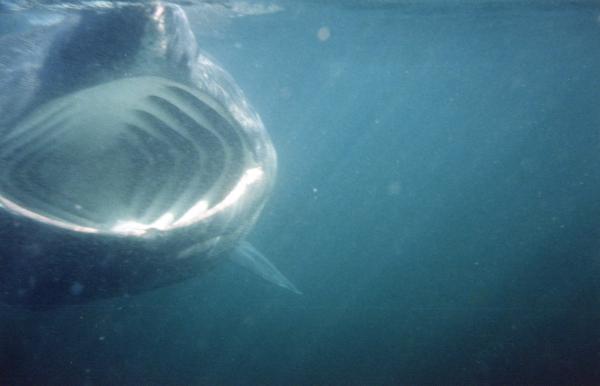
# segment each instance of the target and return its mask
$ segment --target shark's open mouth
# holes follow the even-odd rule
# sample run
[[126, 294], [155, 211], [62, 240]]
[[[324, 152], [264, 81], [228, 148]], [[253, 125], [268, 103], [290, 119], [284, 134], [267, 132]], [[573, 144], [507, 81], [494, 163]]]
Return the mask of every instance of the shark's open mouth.
[[198, 90], [159, 77], [137, 77], [118, 80], [83, 90], [49, 102], [30, 114], [0, 140], [0, 204], [13, 212], [55, 225], [79, 231], [140, 234], [151, 228], [163, 230], [186, 225], [205, 218], [242, 199], [247, 188], [262, 177], [262, 169], [254, 163], [252, 151], [244, 139], [239, 126], [226, 109], [213, 98]]

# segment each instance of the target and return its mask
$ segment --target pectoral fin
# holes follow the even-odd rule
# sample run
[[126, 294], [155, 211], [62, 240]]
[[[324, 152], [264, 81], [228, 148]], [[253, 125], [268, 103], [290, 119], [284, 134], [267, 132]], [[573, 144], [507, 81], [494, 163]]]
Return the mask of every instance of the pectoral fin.
[[231, 255], [231, 260], [263, 278], [268, 281], [279, 286], [287, 289], [297, 294], [302, 294], [291, 281], [286, 278], [267, 258], [249, 243], [244, 241], [239, 244]]

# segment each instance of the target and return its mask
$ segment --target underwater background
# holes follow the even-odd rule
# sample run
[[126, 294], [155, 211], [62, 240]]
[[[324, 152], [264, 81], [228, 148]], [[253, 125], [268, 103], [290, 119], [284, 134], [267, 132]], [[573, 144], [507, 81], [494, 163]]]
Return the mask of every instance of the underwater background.
[[[261, 116], [279, 153], [279, 172], [275, 190], [250, 238], [305, 294], [294, 295], [227, 263], [207, 275], [148, 293], [44, 311], [31, 311], [0, 305], [0, 384], [108, 385], [228, 385], [541, 384], [600, 384], [600, 3], [593, 1], [341, 1], [211, 2], [185, 6], [200, 46], [229, 71]], [[0, 32], [12, 29], [4, 16]]]

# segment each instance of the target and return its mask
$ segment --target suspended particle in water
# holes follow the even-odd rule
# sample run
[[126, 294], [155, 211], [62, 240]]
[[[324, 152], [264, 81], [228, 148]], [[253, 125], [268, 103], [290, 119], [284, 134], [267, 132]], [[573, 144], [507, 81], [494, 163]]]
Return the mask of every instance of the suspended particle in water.
[[282, 87], [279, 91], [279, 93], [282, 99], [288, 99], [291, 97], [292, 93], [289, 87]]
[[318, 29], [317, 36], [320, 41], [323, 42], [327, 41], [330, 37], [331, 35], [330, 30], [328, 27], [324, 26]]
[[392, 181], [388, 184], [387, 189], [387, 194], [390, 196], [395, 196], [400, 194], [402, 190], [402, 186], [400, 182], [398, 181]]
[[70, 295], [76, 296], [80, 295], [83, 291], [84, 290], [84, 286], [80, 283], [76, 281], [70, 286], [69, 291], [72, 294]]

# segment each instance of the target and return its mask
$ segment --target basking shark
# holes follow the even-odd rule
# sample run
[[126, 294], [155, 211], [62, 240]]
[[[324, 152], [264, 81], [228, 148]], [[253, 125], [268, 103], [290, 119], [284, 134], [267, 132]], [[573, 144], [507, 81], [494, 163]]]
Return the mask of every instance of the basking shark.
[[82, 303], [101, 298], [132, 294], [172, 284], [204, 273], [223, 260], [231, 259], [276, 284], [299, 294], [298, 289], [259, 252], [244, 240], [259, 216], [272, 189], [276, 172], [276, 153], [264, 125], [227, 73], [199, 50], [183, 10], [176, 5], [158, 4], [114, 8], [97, 12], [92, 10], [59, 14], [52, 23], [31, 26], [0, 38], [0, 85], [11, 86], [0, 91], [0, 241], [0, 301], [32, 307]]

